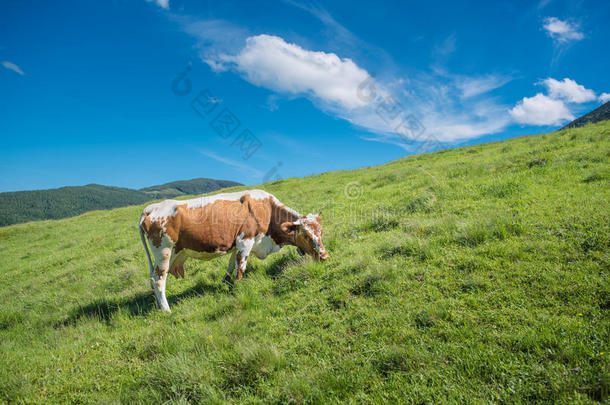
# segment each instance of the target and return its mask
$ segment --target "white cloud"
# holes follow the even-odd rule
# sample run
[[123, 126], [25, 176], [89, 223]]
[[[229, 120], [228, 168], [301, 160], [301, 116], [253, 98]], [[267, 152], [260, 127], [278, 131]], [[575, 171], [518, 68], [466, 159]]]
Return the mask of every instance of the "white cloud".
[[576, 41], [584, 39], [584, 34], [579, 31], [579, 26], [575, 24], [568, 21], [563, 21], [555, 17], [549, 17], [544, 20], [543, 28], [547, 31], [548, 35], [555, 40], [560, 43], [566, 43], [572, 41]]
[[541, 93], [537, 93], [534, 97], [524, 97], [515, 107], [510, 110], [510, 114], [517, 123], [536, 125], [558, 125], [568, 120], [575, 119], [562, 100], [554, 99]]
[[[405, 143], [405, 136], [397, 132], [402, 118], [412, 115], [425, 127], [424, 137], [431, 136], [442, 142], [447, 142], [472, 138], [501, 131], [510, 121], [507, 108], [482, 95], [505, 84], [511, 79], [493, 74], [479, 77], [454, 76], [443, 73], [423, 75], [418, 79], [383, 81], [372, 78], [367, 71], [348, 58], [342, 58], [334, 53], [307, 50], [298, 45], [290, 43], [277, 36], [261, 35], [247, 37], [245, 46], [231, 54], [223, 53], [218, 49], [231, 49], [232, 47], [219, 47], [211, 40], [207, 40], [210, 31], [227, 28], [223, 25], [207, 21], [195, 29], [192, 23], [189, 28], [191, 32], [196, 32], [201, 41], [202, 59], [216, 71], [231, 70], [240, 73], [249, 83], [267, 88], [284, 95], [308, 97], [318, 108], [376, 134], [366, 138], [396, 144], [406, 149], [411, 148], [410, 142]], [[381, 111], [384, 100], [396, 103], [400, 115], [389, 120]], [[358, 93], [363, 82], [375, 87], [375, 96], [370, 100]], [[205, 25], [214, 28], [201, 30]], [[234, 31], [234, 27], [228, 26], [229, 30]], [[417, 132], [413, 137], [422, 135]]]
[[9, 61], [3, 61], [2, 63], [3, 67], [9, 70], [11, 70], [20, 75], [25, 75], [25, 73], [15, 64]]
[[311, 95], [322, 102], [332, 104], [345, 109], [352, 109], [364, 106], [366, 102], [357, 96], [356, 90], [361, 83], [369, 78], [369, 74], [355, 64], [352, 60], [338, 57], [335, 53], [318, 52], [307, 50], [295, 44], [287, 43], [280, 37], [268, 35], [258, 35], [247, 38], [245, 47], [235, 56], [220, 55], [220, 62], [230, 66], [243, 75], [246, 80], [257, 86], [262, 86], [278, 92], [296, 95], [303, 94]]
[[145, 0], [148, 2], [153, 2], [159, 6], [160, 7], [166, 10], [169, 10], [170, 7], [169, 0]]
[[[546, 86], [547, 94], [538, 93], [533, 97], [525, 97], [512, 108], [509, 112], [515, 122], [523, 124], [542, 125], [558, 125], [567, 120], [573, 120], [574, 117], [570, 110], [569, 105], [573, 107], [578, 104], [594, 101], [598, 99], [594, 91], [586, 88], [572, 79], [566, 78], [559, 80], [548, 78], [536, 84]], [[602, 95], [598, 98], [602, 102]]]
[[198, 152], [202, 154], [207, 157], [222, 163], [231, 167], [253, 178], [262, 178], [264, 174], [263, 172], [248, 165], [238, 161], [219, 155], [214, 152], [208, 150], [202, 149], [198, 149]]
[[603, 103], [610, 101], [610, 93], [603, 93], [599, 96], [598, 100]]
[[547, 78], [541, 82], [547, 89], [550, 97], [556, 99], [561, 99], [573, 103], [583, 103], [595, 100], [596, 96], [594, 91], [587, 89], [573, 80], [566, 78], [562, 81], [551, 78]]

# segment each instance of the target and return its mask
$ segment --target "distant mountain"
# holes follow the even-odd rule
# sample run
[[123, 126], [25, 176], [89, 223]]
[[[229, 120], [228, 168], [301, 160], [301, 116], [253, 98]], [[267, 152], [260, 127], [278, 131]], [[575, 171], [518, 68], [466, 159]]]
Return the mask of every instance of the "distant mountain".
[[139, 191], [141, 191], [156, 198], [171, 198], [180, 195], [190, 195], [208, 193], [219, 189], [241, 185], [240, 183], [224, 180], [217, 180], [205, 178], [197, 178], [197, 179], [177, 181], [155, 186], [140, 189]]
[[10, 192], [0, 193], [0, 226], [38, 220], [63, 218], [78, 215], [88, 211], [104, 209], [110, 209], [124, 206], [141, 204], [156, 199], [172, 198], [178, 196], [203, 194], [223, 188], [242, 185], [232, 181], [198, 178], [193, 180], [179, 181], [145, 188], [138, 190], [94, 184], [83, 186], [75, 186], [44, 190]]
[[565, 126], [561, 129], [567, 128], [571, 128], [580, 127], [590, 123], [594, 123], [600, 121], [606, 120], [610, 120], [610, 101], [592, 111], [576, 119]]

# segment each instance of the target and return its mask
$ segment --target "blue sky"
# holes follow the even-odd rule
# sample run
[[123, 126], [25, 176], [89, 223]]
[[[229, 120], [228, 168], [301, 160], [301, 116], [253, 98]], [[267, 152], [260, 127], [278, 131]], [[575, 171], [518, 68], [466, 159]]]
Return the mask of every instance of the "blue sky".
[[49, 188], [93, 183], [138, 188], [170, 181], [200, 177], [228, 179], [252, 185], [270, 180], [380, 164], [412, 153], [545, 132], [559, 127], [610, 98], [609, 2], [544, 0], [539, 2], [496, 1], [454, 2], [296, 2], [290, 1], [238, 2], [162, 0], [99, 1], [36, 2], [7, 1], [0, 3], [0, 131], [3, 149], [0, 165], [0, 191]]

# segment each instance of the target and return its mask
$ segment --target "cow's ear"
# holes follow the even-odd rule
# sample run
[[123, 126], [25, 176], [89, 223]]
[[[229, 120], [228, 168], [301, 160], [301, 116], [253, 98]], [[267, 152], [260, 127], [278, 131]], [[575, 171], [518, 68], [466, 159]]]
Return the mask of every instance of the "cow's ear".
[[281, 225], [281, 230], [285, 233], [293, 233], [295, 230], [297, 226], [297, 224], [292, 222], [283, 222]]
[[321, 212], [317, 213], [315, 216], [316, 220], [320, 225], [321, 223], [321, 219], [320, 214], [321, 216]]

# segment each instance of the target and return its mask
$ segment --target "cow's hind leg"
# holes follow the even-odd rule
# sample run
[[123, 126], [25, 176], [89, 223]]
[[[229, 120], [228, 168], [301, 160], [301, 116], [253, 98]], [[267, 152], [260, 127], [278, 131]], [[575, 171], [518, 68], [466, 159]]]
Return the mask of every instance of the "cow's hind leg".
[[150, 272], [150, 277], [149, 279], [150, 285], [155, 295], [155, 303], [158, 309], [160, 308], [159, 303], [159, 301], [157, 289], [157, 285], [156, 285], [158, 278], [155, 271], [155, 267], [151, 265]]
[[167, 301], [165, 289], [166, 289], [166, 283], [170, 265], [170, 260], [172, 256], [173, 250], [171, 247], [163, 247], [151, 249], [155, 258], [155, 266], [154, 271], [151, 272], [151, 284], [155, 293], [158, 307], [164, 311], [171, 312]]

